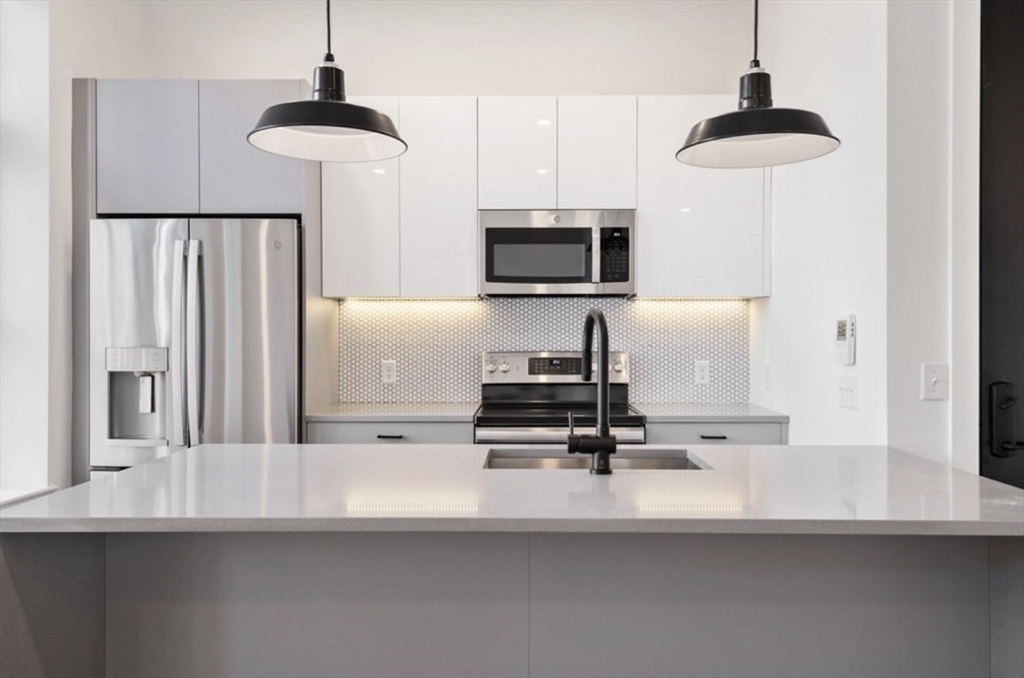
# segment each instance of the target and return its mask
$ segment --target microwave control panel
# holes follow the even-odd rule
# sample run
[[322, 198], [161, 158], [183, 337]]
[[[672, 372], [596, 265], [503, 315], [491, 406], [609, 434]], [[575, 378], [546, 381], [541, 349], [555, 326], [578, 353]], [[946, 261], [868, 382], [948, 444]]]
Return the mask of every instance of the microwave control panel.
[[601, 255], [600, 260], [601, 264], [600, 278], [601, 282], [627, 282], [631, 279], [630, 264], [630, 253], [629, 230], [625, 228], [611, 227], [601, 228]]

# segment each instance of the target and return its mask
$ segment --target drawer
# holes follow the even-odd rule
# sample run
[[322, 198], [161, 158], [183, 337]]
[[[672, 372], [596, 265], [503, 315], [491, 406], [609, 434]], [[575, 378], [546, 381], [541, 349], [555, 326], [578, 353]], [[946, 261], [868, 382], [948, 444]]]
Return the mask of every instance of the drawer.
[[647, 423], [647, 444], [675, 445], [680, 444], [785, 444], [788, 437], [783, 429], [784, 425], [777, 423]]
[[308, 422], [307, 426], [307, 443], [366, 444], [473, 444], [473, 424], [469, 422]]

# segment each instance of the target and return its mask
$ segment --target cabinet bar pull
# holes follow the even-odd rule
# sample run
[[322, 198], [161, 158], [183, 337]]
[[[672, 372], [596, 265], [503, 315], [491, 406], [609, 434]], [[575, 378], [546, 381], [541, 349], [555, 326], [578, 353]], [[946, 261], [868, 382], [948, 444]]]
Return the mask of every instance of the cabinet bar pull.
[[701, 434], [700, 437], [703, 440], [726, 440], [728, 436], [724, 435], [707, 435]]
[[394, 434], [396, 435], [388, 434], [378, 434], [376, 439], [393, 440], [404, 439], [404, 435], [400, 434]]

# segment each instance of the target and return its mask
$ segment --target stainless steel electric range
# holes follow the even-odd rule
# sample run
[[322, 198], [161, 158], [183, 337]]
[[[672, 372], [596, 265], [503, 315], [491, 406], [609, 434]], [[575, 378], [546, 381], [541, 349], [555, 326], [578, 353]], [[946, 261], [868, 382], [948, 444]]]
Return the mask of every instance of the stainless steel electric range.
[[[582, 382], [582, 360], [580, 352], [489, 352], [482, 355], [482, 402], [474, 417], [474, 438], [477, 443], [565, 443], [573, 425], [577, 434], [594, 434], [596, 421], [596, 381]], [[643, 444], [646, 440], [644, 415], [629, 404], [629, 355], [623, 352], [612, 352], [609, 356], [609, 392], [611, 432], [620, 444]]]

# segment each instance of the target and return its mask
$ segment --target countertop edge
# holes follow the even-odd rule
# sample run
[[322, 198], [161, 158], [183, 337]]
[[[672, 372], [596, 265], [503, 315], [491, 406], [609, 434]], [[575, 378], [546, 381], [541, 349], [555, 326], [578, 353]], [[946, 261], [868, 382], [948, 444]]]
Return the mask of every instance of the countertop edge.
[[689, 519], [558, 519], [468, 518], [258, 518], [109, 518], [64, 519], [11, 517], [0, 520], [0, 535], [52, 533], [225, 533], [248, 532], [344, 532], [587, 533], [792, 535], [1015, 537], [1024, 538], [1024, 524], [1010, 522], [845, 520], [792, 520], [782, 519], [742, 520], [697, 518]]

